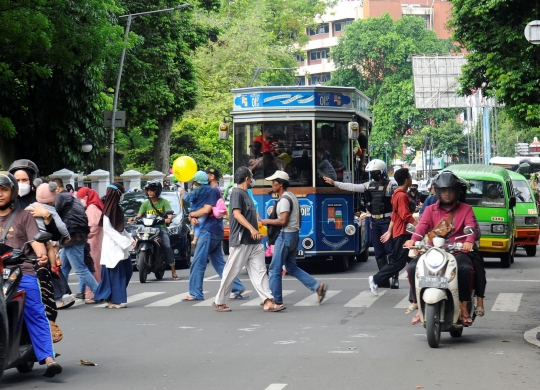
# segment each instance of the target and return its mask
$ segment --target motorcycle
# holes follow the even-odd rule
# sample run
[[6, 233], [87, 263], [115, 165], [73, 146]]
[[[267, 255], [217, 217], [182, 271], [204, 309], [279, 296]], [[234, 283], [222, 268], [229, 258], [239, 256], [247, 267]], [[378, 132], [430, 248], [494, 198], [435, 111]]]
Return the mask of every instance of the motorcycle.
[[168, 232], [170, 237], [170, 243], [175, 259], [175, 264], [177, 269], [186, 269], [191, 267], [191, 246], [189, 234], [190, 230], [187, 214], [182, 211], [175, 217], [168, 228]]
[[[445, 244], [445, 239], [441, 237], [434, 237], [432, 246], [422, 241], [416, 241], [414, 249], [423, 253], [417, 262], [415, 274], [415, 283], [418, 306], [421, 322], [426, 330], [428, 343], [431, 348], [439, 347], [441, 332], [449, 332], [452, 337], [461, 337], [463, 330], [463, 325], [461, 321], [461, 310], [458, 289], [458, 266], [453, 253], [461, 251], [464, 244], [456, 241], [476, 233], [471, 226], [466, 226], [463, 231], [464, 235], [455, 238], [453, 245]], [[471, 299], [468, 309], [474, 321], [475, 301]], [[410, 233], [416, 235], [414, 225], [408, 223], [406, 230]], [[475, 296], [473, 291], [471, 296]]]
[[158, 280], [162, 279], [164, 275], [167, 262], [161, 247], [162, 243], [159, 234], [166, 218], [174, 212], [170, 210], [165, 212], [165, 216], [160, 216], [153, 214], [149, 214], [145, 217], [133, 220], [134, 223], [143, 225], [137, 228], [136, 233], [137, 241], [135, 249], [138, 271], [139, 269], [139, 279], [141, 283], [146, 283], [147, 275], [152, 272]]
[[0, 285], [2, 289], [0, 293], [0, 379], [6, 369], [16, 368], [21, 373], [29, 373], [37, 360], [27, 327], [24, 318], [24, 309], [26, 298], [26, 294], [24, 290], [19, 291], [19, 286], [23, 275], [20, 265], [24, 262], [30, 260], [36, 261], [35, 257], [24, 255], [29, 245], [35, 241], [42, 243], [48, 242], [52, 237], [51, 233], [41, 232], [35, 236], [33, 241], [26, 242], [21, 249], [15, 249], [0, 243], [0, 266], [1, 272]]

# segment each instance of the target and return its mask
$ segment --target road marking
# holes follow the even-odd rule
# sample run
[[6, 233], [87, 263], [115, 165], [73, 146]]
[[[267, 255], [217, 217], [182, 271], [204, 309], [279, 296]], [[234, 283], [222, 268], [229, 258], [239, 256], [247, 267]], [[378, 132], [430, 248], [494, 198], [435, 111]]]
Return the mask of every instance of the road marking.
[[405, 309], [411, 304], [409, 301], [409, 294], [408, 294], [393, 308], [400, 309]]
[[266, 390], [280, 390], [284, 389], [287, 385], [288, 384], [272, 384], [265, 389]]
[[181, 302], [185, 297], [189, 295], [189, 291], [184, 293], [180, 294], [161, 300], [152, 303], [145, 306], [146, 307], [161, 307], [170, 306], [177, 303]]
[[344, 307], [363, 307], [368, 308], [379, 298], [387, 292], [385, 291], [381, 291], [378, 296], [374, 296], [370, 291], [362, 291], [358, 296], [354, 298], [344, 305]]
[[204, 279], [204, 281], [211, 281], [211, 280], [219, 277], [219, 275], [215, 274], [217, 275], [214, 275]]
[[404, 271], [399, 275], [399, 279], [402, 280], [407, 280], [408, 278], [408, 274], [406, 270]]
[[[259, 296], [258, 298], [254, 299], [242, 304], [241, 306], [259, 306], [261, 302], [261, 300]], [[297, 290], [283, 290], [282, 292], [282, 296], [284, 297], [291, 294]]]
[[358, 351], [330, 351], [327, 353], [340, 354], [351, 354], [358, 353]]
[[[318, 295], [315, 293], [302, 300], [292, 306], [319, 306], [320, 304], [318, 301]], [[340, 290], [328, 290], [326, 293], [325, 301], [336, 295], [342, 291]]]
[[524, 337], [526, 341], [530, 343], [539, 347], [540, 347], [540, 342], [537, 338], [537, 335], [540, 331], [540, 326], [535, 328], [534, 328], [524, 333]]
[[293, 344], [297, 342], [293, 340], [289, 340], [285, 341], [278, 341], [273, 344], [282, 345], [284, 345]]
[[500, 293], [497, 298], [491, 310], [494, 311], [498, 311], [517, 312], [520, 304], [521, 299], [523, 294], [521, 293]]
[[[214, 297], [205, 300], [199, 303], [192, 305], [195, 306], [203, 306], [207, 307], [212, 306], [215, 301], [216, 296], [212, 296]], [[250, 290], [246, 290], [243, 294], [247, 294], [251, 292]], [[232, 300], [230, 301], [235, 301], [233, 300]]]
[[[145, 299], [150, 298], [157, 295], [163, 294], [166, 292], [144, 292], [146, 293], [142, 293], [127, 297], [127, 304], [128, 304], [141, 300]], [[108, 305], [106, 304], [101, 304], [99, 305], [94, 306], [96, 307], [105, 307]]]

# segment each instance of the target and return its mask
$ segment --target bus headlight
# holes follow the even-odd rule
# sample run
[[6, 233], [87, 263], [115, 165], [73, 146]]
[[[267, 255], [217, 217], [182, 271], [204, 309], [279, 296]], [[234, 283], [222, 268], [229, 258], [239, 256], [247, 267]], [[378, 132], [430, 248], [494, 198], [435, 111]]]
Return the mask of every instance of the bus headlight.
[[356, 231], [356, 229], [354, 225], [347, 225], [345, 228], [345, 233], [350, 236], [354, 235]]
[[494, 233], [499, 233], [503, 234], [505, 231], [505, 225], [499, 224], [498, 224], [491, 225], [491, 232]]
[[538, 225], [538, 217], [525, 217], [525, 225]]

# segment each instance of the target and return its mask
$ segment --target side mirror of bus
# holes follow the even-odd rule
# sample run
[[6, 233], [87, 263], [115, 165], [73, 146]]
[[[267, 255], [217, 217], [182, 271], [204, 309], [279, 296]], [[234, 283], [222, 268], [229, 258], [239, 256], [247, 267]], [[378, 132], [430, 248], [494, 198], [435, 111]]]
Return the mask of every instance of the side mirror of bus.
[[510, 208], [514, 208], [516, 205], [516, 198], [517, 197], [514, 196], [510, 197], [509, 206]]
[[352, 121], [348, 123], [348, 138], [352, 140], [354, 140], [358, 139], [360, 131], [360, 127], [358, 123], [359, 122], [354, 122]]

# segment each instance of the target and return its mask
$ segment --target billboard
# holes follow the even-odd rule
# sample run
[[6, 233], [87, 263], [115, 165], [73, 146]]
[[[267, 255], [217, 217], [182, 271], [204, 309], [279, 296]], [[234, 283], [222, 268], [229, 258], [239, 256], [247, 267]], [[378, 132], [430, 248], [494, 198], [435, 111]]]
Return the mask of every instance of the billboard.
[[412, 56], [414, 87], [415, 104], [417, 108], [458, 108], [467, 107], [465, 97], [455, 93], [459, 86], [457, 79], [461, 74], [461, 67], [468, 61], [462, 56]]

